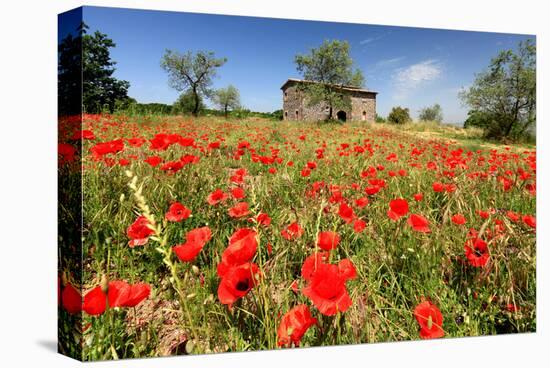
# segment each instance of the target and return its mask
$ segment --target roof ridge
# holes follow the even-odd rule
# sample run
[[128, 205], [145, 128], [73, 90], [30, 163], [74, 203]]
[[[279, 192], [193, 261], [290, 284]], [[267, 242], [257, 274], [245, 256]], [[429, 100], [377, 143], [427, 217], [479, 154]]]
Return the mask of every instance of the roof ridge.
[[[371, 93], [378, 94], [378, 92], [373, 91], [359, 87], [357, 87], [346, 85], [336, 85], [332, 85], [335, 86], [339, 88], [361, 92]], [[286, 82], [281, 86], [282, 90], [287, 84], [291, 82], [306, 83], [321, 83], [319, 82], [309, 80], [293, 78], [288, 78]]]

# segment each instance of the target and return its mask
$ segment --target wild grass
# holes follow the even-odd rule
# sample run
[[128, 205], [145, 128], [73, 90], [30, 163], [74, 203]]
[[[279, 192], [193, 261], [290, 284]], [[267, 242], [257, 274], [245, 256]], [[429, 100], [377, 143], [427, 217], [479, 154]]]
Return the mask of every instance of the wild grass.
[[[526, 183], [534, 182], [534, 173], [528, 165], [532, 152], [514, 154], [499, 146], [496, 153], [482, 146], [463, 144], [470, 139], [478, 139], [478, 131], [428, 124], [412, 124], [401, 127], [352, 123], [345, 125], [263, 121], [228, 121], [218, 118], [200, 118], [86, 115], [83, 128], [93, 131], [96, 139], [83, 141], [83, 223], [84, 291], [99, 285], [103, 277], [151, 284], [152, 295], [136, 307], [126, 310], [113, 309], [100, 316], [85, 316], [84, 354], [85, 360], [268, 349], [277, 348], [277, 328], [284, 313], [297, 304], [307, 304], [318, 323], [307, 331], [300, 346], [366, 343], [419, 339], [419, 328], [412, 311], [423, 299], [431, 300], [443, 313], [445, 338], [535, 331], [535, 273], [536, 255], [534, 230], [522, 223], [510, 221], [507, 211], [534, 216], [536, 197], [525, 189]], [[331, 254], [332, 263], [348, 257], [356, 267], [358, 277], [346, 284], [353, 303], [347, 311], [334, 317], [322, 316], [308, 298], [290, 288], [295, 279], [303, 286], [299, 271], [306, 257], [315, 252], [317, 235], [322, 230], [336, 231], [342, 240]], [[259, 232], [259, 245], [255, 260], [263, 274], [257, 286], [230, 309], [218, 301], [217, 290], [220, 280], [215, 271], [230, 236], [242, 227], [254, 227]], [[120, 138], [142, 137], [150, 140], [156, 133], [174, 133], [194, 138], [201, 149], [172, 145], [165, 151], [150, 150], [148, 141], [137, 149], [126, 144], [123, 151], [95, 161], [89, 151], [94, 144]], [[227, 215], [235, 199], [214, 207], [206, 203], [207, 196], [216, 189], [231, 189], [230, 177], [238, 167], [248, 171], [243, 186], [251, 214], [239, 220]], [[213, 236], [192, 264], [180, 262], [173, 256], [168, 263], [160, 249], [183, 243], [188, 230], [208, 225]], [[126, 230], [139, 214], [143, 216], [145, 204], [160, 226], [157, 235], [162, 244], [150, 239], [147, 245], [129, 248]], [[464, 248], [470, 227], [484, 233], [490, 249], [490, 262], [483, 268], [472, 267], [465, 259]], [[407, 199], [411, 212], [428, 218], [431, 232], [426, 234], [413, 231], [404, 218], [395, 222], [387, 217], [389, 201], [398, 198]], [[331, 203], [331, 185], [339, 186], [343, 197], [354, 209], [356, 216], [368, 224], [360, 234], [338, 216], [338, 203]], [[200, 160], [171, 175], [142, 161], [151, 155], [159, 155], [167, 162], [186, 154], [198, 155]], [[177, 200], [193, 211], [191, 217], [179, 223], [161, 222], [171, 203]], [[378, 176], [386, 181], [386, 187], [371, 197], [363, 192], [369, 180], [360, 174], [373, 166]], [[282, 238], [281, 230], [295, 220], [305, 229], [302, 237], [291, 242]], [[268, 227], [257, 226], [247, 219], [266, 212], [272, 220]], [[434, 192], [432, 185], [435, 181], [457, 186], [454, 192]], [[247, 148], [239, 161], [235, 159], [238, 142], [247, 141], [254, 152]], [[447, 160], [460, 148], [464, 165], [451, 166]], [[253, 155], [281, 157], [280, 163], [262, 164]], [[505, 191], [498, 179], [509, 171], [514, 184]], [[306, 194], [317, 180], [326, 184], [315, 198]], [[460, 227], [451, 221], [452, 214], [463, 214], [468, 222]], [[533, 174], [525, 183], [516, 177], [519, 167]], [[318, 163], [307, 178], [300, 174], [309, 161]], [[362, 209], [353, 205], [355, 199], [367, 196], [370, 203]], [[220, 149], [206, 149], [208, 142], [221, 141]], [[476, 172], [488, 173], [485, 179], [468, 177]], [[429, 162], [436, 162], [437, 170], [425, 169]], [[412, 195], [422, 193], [425, 197], [417, 203]], [[129, 166], [120, 166], [120, 158], [129, 159]], [[477, 211], [489, 211], [488, 219], [482, 218]], [[406, 176], [388, 174], [405, 169]], [[324, 148], [324, 158], [318, 158], [318, 148]]]

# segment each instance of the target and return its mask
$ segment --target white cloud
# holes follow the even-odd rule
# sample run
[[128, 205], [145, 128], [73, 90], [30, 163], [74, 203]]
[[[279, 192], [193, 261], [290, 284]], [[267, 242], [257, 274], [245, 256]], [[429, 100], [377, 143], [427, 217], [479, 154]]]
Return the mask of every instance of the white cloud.
[[409, 92], [431, 81], [438, 79], [442, 73], [442, 67], [438, 60], [430, 59], [409, 66], [405, 68], [399, 68], [395, 70], [393, 77], [393, 81], [395, 89], [394, 98], [403, 98], [407, 96]]
[[376, 68], [382, 68], [386, 67], [391, 66], [405, 59], [405, 57], [403, 56], [401, 57], [397, 57], [388, 59], [384, 59], [377, 62], [375, 65]]
[[384, 37], [382, 36], [379, 36], [375, 37], [371, 37], [364, 39], [359, 42], [360, 45], [365, 45], [378, 40]]

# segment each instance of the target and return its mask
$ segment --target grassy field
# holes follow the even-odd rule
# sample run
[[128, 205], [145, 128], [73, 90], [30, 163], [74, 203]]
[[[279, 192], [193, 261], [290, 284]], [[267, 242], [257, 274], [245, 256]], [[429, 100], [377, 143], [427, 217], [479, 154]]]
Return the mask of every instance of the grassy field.
[[[89, 360], [268, 349], [283, 347], [350, 344], [536, 331], [535, 234], [535, 147], [486, 145], [472, 130], [423, 126], [398, 127], [356, 123], [332, 124], [262, 121], [225, 121], [219, 118], [141, 117], [93, 115], [84, 116], [83, 150], [83, 326], [83, 358]], [[71, 300], [70, 286], [80, 287], [77, 277], [67, 269], [61, 274], [61, 314], [74, 315], [81, 310]], [[67, 131], [67, 143], [81, 134]]]

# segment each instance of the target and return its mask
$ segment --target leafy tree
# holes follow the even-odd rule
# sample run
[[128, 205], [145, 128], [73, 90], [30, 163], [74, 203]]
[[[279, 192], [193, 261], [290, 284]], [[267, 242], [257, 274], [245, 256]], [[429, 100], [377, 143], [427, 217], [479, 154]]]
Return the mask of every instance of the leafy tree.
[[230, 85], [226, 88], [219, 89], [214, 93], [213, 97], [213, 101], [223, 113], [226, 118], [227, 118], [229, 110], [239, 109], [241, 105], [240, 102], [240, 95], [238, 89], [232, 85]]
[[[172, 112], [176, 114], [187, 113], [192, 113], [195, 109], [195, 95], [191, 90], [187, 90], [187, 91], [181, 94], [173, 106]], [[205, 107], [202, 96], [198, 95], [199, 104], [196, 112], [198, 113], [204, 110]]]
[[496, 57], [492, 59], [488, 69], [478, 74], [472, 86], [467, 90], [462, 92], [460, 96], [464, 103], [470, 107], [473, 112], [470, 114], [477, 124], [484, 128], [487, 137], [496, 138], [518, 138], [525, 134], [530, 128], [536, 124], [536, 46], [532, 40], [528, 40], [519, 43], [517, 53], [511, 50], [501, 51]]
[[404, 124], [410, 122], [411, 120], [409, 113], [409, 109], [407, 108], [403, 108], [399, 106], [395, 107], [393, 107], [387, 118], [388, 122], [396, 124]]
[[277, 120], [283, 120], [283, 110], [281, 109], [280, 109], [273, 111], [271, 114], [272, 117]]
[[91, 113], [97, 113], [106, 108], [111, 112], [113, 111], [117, 100], [124, 100], [128, 98], [127, 92], [130, 85], [128, 81], [118, 80], [112, 76], [115, 71], [114, 65], [117, 63], [111, 59], [109, 49], [117, 46], [107, 35], [97, 31], [92, 34], [87, 34], [87, 26], [83, 24], [82, 31], [82, 69], [83, 91], [83, 103], [84, 111]]
[[97, 113], [106, 108], [111, 112], [121, 103], [128, 99], [127, 91], [129, 86], [129, 82], [117, 79], [112, 76], [115, 70], [114, 65], [117, 63], [110, 59], [110, 48], [115, 47], [115, 43], [107, 35], [97, 31], [92, 34], [87, 34], [88, 25], [81, 23], [74, 36], [70, 34], [61, 41], [58, 48], [58, 68], [59, 110], [61, 114], [76, 114], [82, 111], [93, 113]]
[[492, 124], [491, 119], [492, 121], [492, 114], [484, 112], [473, 110], [468, 111], [468, 116], [464, 123], [464, 128], [473, 127], [486, 128]]
[[353, 61], [349, 54], [350, 47], [348, 42], [336, 40], [329, 41], [325, 40], [319, 48], [315, 49], [311, 49], [309, 54], [303, 55], [296, 55], [295, 60], [298, 70], [306, 81], [311, 81], [317, 83], [305, 83], [301, 87], [307, 95], [309, 100], [308, 104], [311, 106], [324, 102], [329, 107], [328, 120], [333, 119], [333, 111], [336, 109], [349, 110], [351, 107], [351, 99], [347, 94], [343, 93], [341, 87], [345, 86], [360, 87], [364, 86], [364, 78], [362, 72], [358, 69], [353, 70]]
[[82, 63], [82, 50], [81, 25], [77, 30], [77, 36], [69, 34], [61, 40], [58, 46], [58, 109], [60, 115], [72, 115], [82, 113], [82, 105], [81, 101], [82, 85], [81, 73]]
[[375, 121], [378, 123], [385, 123], [386, 121], [386, 119], [384, 117], [377, 114], [376, 115]]
[[180, 92], [186, 90], [191, 92], [193, 97], [193, 104], [192, 115], [197, 116], [200, 109], [201, 97], [210, 97], [212, 94], [211, 86], [214, 78], [217, 74], [217, 68], [221, 67], [228, 60], [225, 58], [215, 58], [214, 52], [199, 51], [194, 55], [190, 50], [184, 54], [167, 49], [161, 60], [161, 67], [168, 73], [170, 86]]
[[443, 118], [442, 109], [440, 105], [436, 103], [432, 106], [422, 108], [420, 111], [419, 116], [419, 120], [424, 121], [434, 121], [440, 123], [442, 122]]

